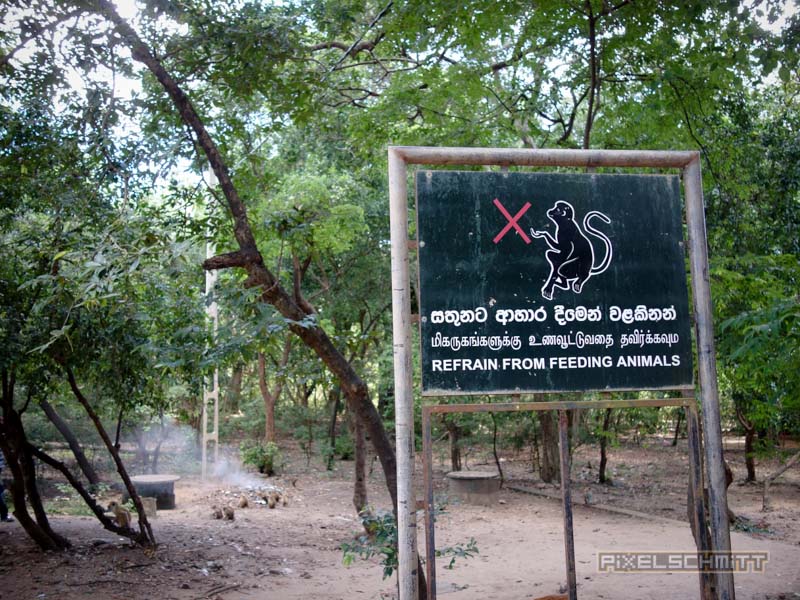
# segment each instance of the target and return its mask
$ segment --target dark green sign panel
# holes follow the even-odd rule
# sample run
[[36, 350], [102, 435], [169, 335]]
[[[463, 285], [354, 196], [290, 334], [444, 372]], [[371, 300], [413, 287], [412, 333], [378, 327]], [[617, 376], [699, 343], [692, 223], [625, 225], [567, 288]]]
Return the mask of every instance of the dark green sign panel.
[[681, 220], [681, 203], [678, 176], [419, 171], [416, 175], [419, 257], [423, 395], [520, 392], [655, 389], [693, 384], [692, 347]]

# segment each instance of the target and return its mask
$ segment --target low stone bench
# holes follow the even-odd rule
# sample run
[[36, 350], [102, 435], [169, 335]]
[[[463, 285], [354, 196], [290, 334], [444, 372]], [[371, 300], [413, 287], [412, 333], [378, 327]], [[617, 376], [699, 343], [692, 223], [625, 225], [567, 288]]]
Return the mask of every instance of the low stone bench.
[[157, 510], [165, 510], [174, 509], [176, 506], [174, 490], [174, 483], [181, 478], [179, 476], [166, 474], [160, 475], [137, 475], [130, 478], [140, 497], [150, 497], [155, 498]]
[[498, 472], [491, 471], [454, 471], [446, 474], [449, 481], [449, 490], [451, 494], [458, 497], [466, 503], [489, 506], [494, 503], [501, 484]]

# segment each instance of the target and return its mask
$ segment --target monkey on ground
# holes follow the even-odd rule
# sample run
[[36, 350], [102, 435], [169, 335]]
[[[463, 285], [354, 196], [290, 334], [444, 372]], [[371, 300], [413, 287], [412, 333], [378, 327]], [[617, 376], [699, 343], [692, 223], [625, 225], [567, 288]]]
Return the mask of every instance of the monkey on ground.
[[223, 519], [223, 511], [218, 506], [214, 505], [212, 507], [212, 511], [211, 515], [213, 519]]
[[234, 508], [230, 506], [224, 506], [222, 510], [223, 511], [224, 519], [233, 521], [235, 517], [235, 515]]
[[288, 499], [286, 495], [278, 491], [273, 491], [265, 498], [267, 501], [268, 507], [272, 509], [276, 507], [278, 504], [282, 504], [284, 506], [288, 506]]
[[116, 501], [111, 501], [108, 507], [108, 511], [113, 512], [116, 520], [119, 527], [125, 529], [130, 529], [131, 525], [131, 514], [129, 510], [125, 508]]
[[248, 508], [249, 506], [249, 499], [246, 494], [242, 494], [239, 499], [238, 506], [240, 508]]

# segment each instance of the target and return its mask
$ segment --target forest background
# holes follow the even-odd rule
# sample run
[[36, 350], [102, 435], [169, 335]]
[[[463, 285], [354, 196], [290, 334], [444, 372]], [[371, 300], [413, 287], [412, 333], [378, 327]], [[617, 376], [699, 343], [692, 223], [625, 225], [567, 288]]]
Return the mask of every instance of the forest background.
[[[107, 464], [130, 490], [127, 462], [141, 471], [157, 471], [160, 445], [177, 422], [199, 431], [203, 381], [219, 368], [223, 440], [241, 446], [244, 460], [269, 471], [288, 439], [329, 466], [338, 458], [356, 456], [354, 505], [359, 512], [369, 505], [365, 473], [368, 441], [380, 462], [392, 501], [395, 496], [386, 146], [399, 145], [700, 150], [702, 159], [723, 414], [726, 430], [745, 436], [748, 480], [757, 478], [755, 457], [783, 451], [782, 440], [800, 435], [800, 126], [798, 62], [800, 19], [794, 2], [483, 1], [389, 2], [354, 1], [226, 2], [150, 0], [129, 6], [101, 0], [11, 2], [0, 5], [0, 365], [3, 418], [0, 445], [9, 465], [12, 498], [20, 523], [41, 548], [65, 548], [70, 542], [51, 529], [37, 484], [36, 461], [60, 471], [106, 527], [147, 545], [156, 541], [145, 518], [137, 531], [122, 532], [97, 503], [95, 493], [101, 479], [82, 447], [105, 448]], [[558, 477], [554, 421], [544, 414], [526, 423], [487, 417], [442, 420], [436, 430], [450, 441], [452, 466], [459, 467], [463, 440], [499, 431], [506, 444], [541, 444], [539, 471], [545, 482]], [[572, 427], [574, 437], [606, 446], [622, 435], [682, 426], [670, 409], [581, 412]], [[213, 291], [221, 316], [217, 332], [206, 320], [205, 269], [220, 273]], [[126, 443], [137, 448], [132, 461], [121, 454]], [[45, 444], [64, 438], [68, 453]]]

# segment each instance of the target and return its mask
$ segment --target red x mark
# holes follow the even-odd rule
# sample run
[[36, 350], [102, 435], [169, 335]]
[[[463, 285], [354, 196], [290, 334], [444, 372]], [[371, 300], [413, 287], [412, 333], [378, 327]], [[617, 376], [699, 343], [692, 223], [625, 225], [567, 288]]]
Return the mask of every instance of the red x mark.
[[496, 245], [499, 242], [509, 230], [513, 227], [527, 244], [531, 243], [530, 239], [518, 224], [517, 222], [520, 218], [531, 206], [531, 205], [528, 201], [513, 218], [497, 198], [493, 200], [494, 204], [506, 218], [509, 221], [505, 227], [497, 234], [493, 240]]

